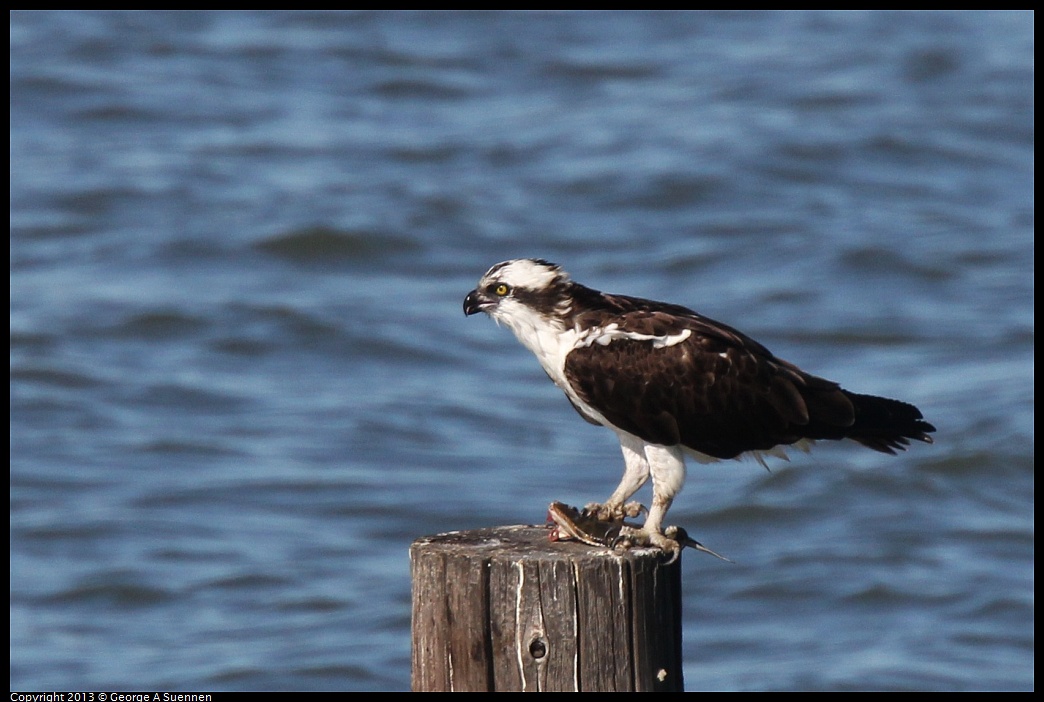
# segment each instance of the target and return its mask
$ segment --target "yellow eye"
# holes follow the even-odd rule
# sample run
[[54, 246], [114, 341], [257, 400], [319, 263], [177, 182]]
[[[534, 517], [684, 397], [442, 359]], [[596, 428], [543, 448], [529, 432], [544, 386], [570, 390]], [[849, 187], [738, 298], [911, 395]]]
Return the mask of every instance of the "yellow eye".
[[502, 297], [507, 295], [509, 293], [510, 289], [508, 285], [503, 283], [501, 283], [496, 286], [494, 290], [495, 294]]

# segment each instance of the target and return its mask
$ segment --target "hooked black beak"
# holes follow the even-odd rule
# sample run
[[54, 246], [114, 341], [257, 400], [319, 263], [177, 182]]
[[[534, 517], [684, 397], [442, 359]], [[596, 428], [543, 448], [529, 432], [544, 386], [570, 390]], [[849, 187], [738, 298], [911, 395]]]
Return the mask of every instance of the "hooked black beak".
[[468, 293], [464, 300], [463, 309], [466, 316], [469, 316], [489, 308], [493, 303], [476, 289]]

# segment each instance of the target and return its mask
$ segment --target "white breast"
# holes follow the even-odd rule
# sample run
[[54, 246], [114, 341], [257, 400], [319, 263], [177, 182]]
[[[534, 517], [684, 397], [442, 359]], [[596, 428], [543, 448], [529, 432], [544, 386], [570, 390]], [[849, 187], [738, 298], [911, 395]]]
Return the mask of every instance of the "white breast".
[[550, 319], [538, 314], [528, 307], [511, 300], [503, 300], [497, 310], [490, 315], [499, 323], [503, 324], [512, 330], [520, 342], [536, 356], [545, 372], [551, 379], [584, 414], [604, 426], [613, 427], [600, 413], [585, 402], [577, 395], [565, 376], [564, 367], [568, 354], [577, 347], [590, 345], [588, 338], [591, 332], [566, 328], [556, 319]]

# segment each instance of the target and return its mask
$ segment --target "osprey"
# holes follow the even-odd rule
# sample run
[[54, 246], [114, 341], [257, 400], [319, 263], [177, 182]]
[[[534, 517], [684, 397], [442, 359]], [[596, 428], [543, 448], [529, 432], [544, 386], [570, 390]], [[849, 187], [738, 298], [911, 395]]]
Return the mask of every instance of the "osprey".
[[684, 481], [686, 454], [702, 463], [751, 455], [764, 465], [764, 454], [785, 457], [787, 445], [805, 450], [816, 440], [848, 438], [889, 455], [904, 449], [912, 439], [932, 444], [929, 433], [935, 431], [915, 406], [900, 401], [849, 392], [834, 382], [816, 377], [773, 355], [767, 348], [735, 329], [682, 306], [633, 297], [603, 293], [574, 282], [559, 266], [537, 258], [501, 262], [488, 270], [462, 303], [466, 315], [483, 312], [512, 330], [520, 342], [536, 356], [544, 370], [585, 420], [612, 429], [620, 440], [625, 466], [623, 479], [605, 503], [587, 506], [601, 519], [617, 520], [638, 514], [639, 505], [626, 502], [651, 476], [654, 495], [643, 526], [627, 532], [631, 542], [656, 546], [676, 556], [681, 546], [663, 533], [663, 518]]

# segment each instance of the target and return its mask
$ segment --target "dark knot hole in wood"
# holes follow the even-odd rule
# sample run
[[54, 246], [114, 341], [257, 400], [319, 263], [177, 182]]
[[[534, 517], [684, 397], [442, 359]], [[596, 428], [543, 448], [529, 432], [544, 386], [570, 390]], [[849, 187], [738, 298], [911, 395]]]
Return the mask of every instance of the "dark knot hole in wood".
[[529, 654], [535, 659], [539, 660], [545, 657], [547, 653], [547, 642], [542, 638], [536, 638], [529, 644]]

